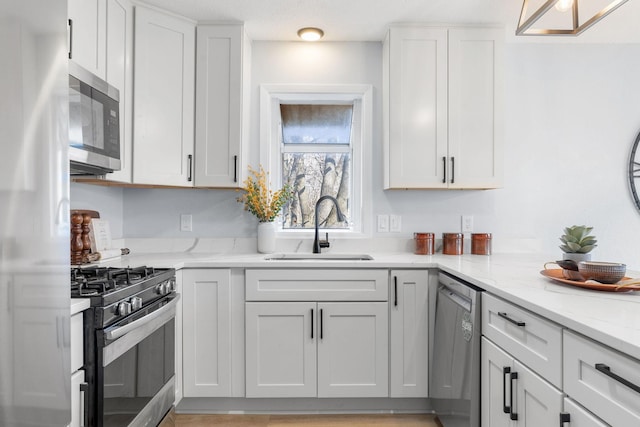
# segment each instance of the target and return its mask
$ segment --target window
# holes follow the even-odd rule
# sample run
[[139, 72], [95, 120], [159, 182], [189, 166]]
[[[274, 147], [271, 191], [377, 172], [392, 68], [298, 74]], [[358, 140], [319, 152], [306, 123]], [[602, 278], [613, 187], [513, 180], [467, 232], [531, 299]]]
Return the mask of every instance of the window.
[[362, 180], [365, 168], [369, 177], [370, 171], [364, 159], [370, 159], [371, 131], [371, 86], [332, 86], [266, 85], [261, 87], [261, 164], [269, 170], [272, 184], [276, 187], [289, 183], [294, 193], [294, 199], [284, 207], [281, 216], [281, 233], [297, 233], [315, 228], [316, 203], [321, 196], [329, 196], [335, 200], [345, 220], [341, 222], [335, 205], [329, 200], [323, 201], [318, 207], [318, 227], [352, 235], [365, 233], [368, 228], [364, 212], [369, 206], [363, 201], [370, 198], [370, 180]]

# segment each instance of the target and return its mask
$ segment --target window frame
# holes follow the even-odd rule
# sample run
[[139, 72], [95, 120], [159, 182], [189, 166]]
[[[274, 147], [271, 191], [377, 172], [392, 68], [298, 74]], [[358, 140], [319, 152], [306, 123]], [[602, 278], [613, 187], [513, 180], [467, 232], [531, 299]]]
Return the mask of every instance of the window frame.
[[[353, 138], [351, 142], [352, 186], [350, 203], [351, 225], [348, 229], [329, 229], [334, 236], [344, 238], [371, 236], [371, 179], [363, 179], [372, 176], [372, 86], [361, 84], [328, 84], [322, 85], [300, 84], [262, 84], [260, 88], [260, 164], [270, 172], [270, 180], [273, 185], [282, 182], [282, 152], [281, 129], [279, 108], [281, 102], [306, 104], [321, 103], [354, 103], [353, 121], [354, 125]], [[314, 229], [282, 229], [282, 220], [279, 216], [277, 233], [278, 237], [290, 237], [295, 238], [313, 236]], [[359, 129], [355, 129], [356, 123], [360, 124]]]

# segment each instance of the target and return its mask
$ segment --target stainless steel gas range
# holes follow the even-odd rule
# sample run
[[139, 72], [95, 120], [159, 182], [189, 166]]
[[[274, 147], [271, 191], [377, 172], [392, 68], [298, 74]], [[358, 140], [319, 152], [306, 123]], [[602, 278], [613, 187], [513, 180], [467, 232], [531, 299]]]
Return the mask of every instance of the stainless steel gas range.
[[148, 267], [124, 268], [89, 267], [71, 269], [71, 294], [73, 298], [89, 298], [92, 306], [84, 312], [84, 340], [85, 378], [88, 386], [85, 395], [85, 425], [94, 427], [157, 426], [172, 408], [175, 396], [175, 321], [176, 305], [180, 297], [175, 291], [175, 269], [156, 269]]

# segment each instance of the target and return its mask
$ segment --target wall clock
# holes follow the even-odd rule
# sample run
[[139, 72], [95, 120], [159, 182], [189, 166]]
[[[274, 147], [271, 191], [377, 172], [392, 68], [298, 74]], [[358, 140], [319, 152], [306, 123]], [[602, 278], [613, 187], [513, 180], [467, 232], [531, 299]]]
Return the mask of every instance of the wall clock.
[[639, 195], [640, 187], [640, 152], [639, 148], [640, 142], [640, 134], [638, 134], [635, 141], [631, 151], [629, 162], [628, 170], [629, 182], [633, 197], [636, 206], [640, 211], [640, 199]]

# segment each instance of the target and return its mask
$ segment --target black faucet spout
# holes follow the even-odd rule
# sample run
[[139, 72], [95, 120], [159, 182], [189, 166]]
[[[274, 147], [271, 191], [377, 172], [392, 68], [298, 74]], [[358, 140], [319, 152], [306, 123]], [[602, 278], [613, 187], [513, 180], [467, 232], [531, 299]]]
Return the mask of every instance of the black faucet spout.
[[321, 202], [325, 200], [331, 200], [334, 204], [336, 208], [336, 213], [338, 221], [343, 222], [345, 221], [345, 217], [341, 211], [337, 200], [332, 196], [328, 195], [324, 195], [319, 198], [316, 203], [315, 208], [315, 233], [313, 245], [313, 253], [321, 254], [321, 248], [326, 248], [330, 246], [328, 239], [328, 233], [326, 240], [323, 241], [319, 240], [319, 235], [318, 228], [319, 230], [318, 208]]

